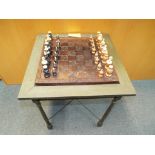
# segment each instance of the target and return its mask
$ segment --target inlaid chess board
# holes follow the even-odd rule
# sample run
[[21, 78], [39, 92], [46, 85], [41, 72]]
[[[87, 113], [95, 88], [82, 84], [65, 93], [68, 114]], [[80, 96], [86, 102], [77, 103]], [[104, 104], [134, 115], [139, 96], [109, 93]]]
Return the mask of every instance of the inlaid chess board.
[[[70, 37], [66, 38], [60, 38], [61, 44], [61, 49], [59, 53], [58, 67], [57, 72], [57, 76], [53, 77], [52, 74], [52, 64], [50, 67], [51, 75], [49, 78], [45, 78], [44, 75], [42, 66], [41, 62], [41, 58], [39, 64], [35, 82], [36, 85], [43, 85], [41, 86], [48, 85], [64, 85], [93, 84], [104, 84], [111, 83], [111, 84], [115, 83], [119, 83], [119, 81], [115, 68], [111, 77], [107, 77], [105, 76], [101, 78], [98, 76], [97, 67], [94, 63], [94, 60], [91, 51], [89, 43], [89, 38], [72, 38], [74, 37], [69, 38]], [[54, 50], [56, 45], [55, 44], [55, 38], [53, 38], [52, 43], [52, 50]], [[51, 56], [51, 64], [53, 61], [53, 56]], [[41, 56], [42, 58], [43, 54], [43, 47], [41, 53], [42, 52]]]

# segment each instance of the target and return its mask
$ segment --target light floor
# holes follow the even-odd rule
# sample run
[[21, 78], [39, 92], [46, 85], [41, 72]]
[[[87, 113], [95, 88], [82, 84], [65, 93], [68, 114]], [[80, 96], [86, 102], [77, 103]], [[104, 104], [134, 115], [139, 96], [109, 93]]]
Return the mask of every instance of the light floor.
[[[116, 134], [118, 135], [123, 134], [155, 134], [155, 80], [132, 81], [137, 92], [137, 96], [129, 97], [124, 97], [116, 104], [107, 118], [104, 123], [102, 127], [96, 127], [97, 119], [92, 116], [89, 112], [80, 105], [79, 105], [77, 100], [74, 100], [72, 104], [68, 106], [60, 113], [53, 118], [52, 121], [54, 127], [53, 130], [48, 130], [43, 120], [39, 111], [36, 106], [30, 101], [19, 101], [17, 98], [20, 87], [20, 85], [6, 85], [0, 80], [0, 134], [55, 134], [53, 135], [61, 134], [59, 135], [66, 134], [98, 134], [106, 134], [111, 135]], [[86, 106], [93, 111], [96, 115], [101, 116], [105, 110], [111, 100], [112, 99], [81, 99], [80, 101]], [[49, 117], [59, 109], [63, 106], [66, 101], [44, 101], [43, 106]]]

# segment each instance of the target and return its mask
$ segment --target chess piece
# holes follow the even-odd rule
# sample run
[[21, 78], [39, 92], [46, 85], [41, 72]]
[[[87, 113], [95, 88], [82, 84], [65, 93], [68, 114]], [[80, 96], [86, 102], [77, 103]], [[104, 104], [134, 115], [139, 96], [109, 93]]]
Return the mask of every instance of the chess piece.
[[43, 69], [48, 69], [48, 66], [47, 65], [43, 65]]
[[53, 67], [56, 68], [57, 68], [57, 62], [54, 61], [53, 63]]
[[96, 50], [94, 46], [92, 49], [92, 54], [95, 54]]
[[60, 40], [61, 39], [57, 39], [56, 41], [57, 45], [57, 49], [61, 49]]
[[109, 59], [106, 61], [105, 68], [106, 70], [111, 64], [112, 66], [112, 61], [113, 60]]
[[54, 56], [54, 60], [57, 64], [58, 60], [58, 57], [56, 56]]
[[98, 57], [98, 52], [96, 52], [95, 55], [95, 57]]
[[50, 45], [45, 45], [44, 48], [45, 51], [50, 50], [51, 50], [51, 49]]
[[91, 47], [95, 47], [95, 44], [93, 40], [90, 44], [91, 44]]
[[103, 47], [102, 45], [102, 49], [105, 51], [107, 51], [107, 46], [106, 43]]
[[48, 63], [48, 61], [46, 60], [42, 60], [41, 64], [42, 62], [42, 65], [47, 65]]
[[104, 46], [105, 45], [105, 41], [103, 37], [103, 40], [101, 42], [101, 46]]
[[110, 77], [112, 75], [113, 71], [113, 65], [109, 65], [106, 69], [106, 71], [105, 75], [108, 77]]
[[50, 77], [50, 73], [48, 72], [49, 73], [45, 73], [44, 76], [45, 78], [49, 78]]
[[93, 40], [92, 34], [89, 39], [90, 42], [93, 42], [94, 38]]
[[50, 77], [50, 74], [48, 69], [45, 69], [43, 70], [44, 74], [45, 79], [46, 78]]
[[44, 45], [49, 45], [49, 42], [46, 40], [45, 39]]
[[99, 57], [94, 57], [94, 61], [96, 65], [97, 64], [99, 63]]
[[102, 64], [100, 62], [97, 66], [97, 70], [100, 71], [102, 68]]
[[97, 32], [97, 39], [98, 41], [102, 41], [103, 40], [103, 36], [101, 32]]
[[48, 37], [51, 38], [52, 38], [52, 34], [51, 31], [48, 31]]
[[106, 63], [108, 59], [108, 54], [105, 54], [101, 56], [102, 62], [103, 64], [107, 64]]
[[98, 74], [98, 75], [100, 78], [103, 77], [104, 73], [103, 69], [101, 69]]
[[53, 66], [52, 71], [53, 76], [57, 76], [56, 67], [55, 69]]

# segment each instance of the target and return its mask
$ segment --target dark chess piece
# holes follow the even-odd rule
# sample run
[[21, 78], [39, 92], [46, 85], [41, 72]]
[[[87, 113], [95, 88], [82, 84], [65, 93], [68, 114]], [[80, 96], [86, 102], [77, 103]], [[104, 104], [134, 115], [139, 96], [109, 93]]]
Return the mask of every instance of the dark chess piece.
[[47, 78], [51, 77], [50, 76], [50, 73], [44, 73], [44, 77]]
[[43, 72], [46, 74], [47, 73], [49, 73], [49, 72], [48, 68], [44, 69], [43, 68]]
[[57, 68], [57, 63], [55, 61], [53, 64], [54, 69], [55, 68]]
[[58, 62], [58, 56], [54, 56], [54, 60], [57, 64]]
[[53, 67], [52, 70], [53, 76], [57, 76], [56, 68]]
[[47, 60], [49, 63], [51, 55], [50, 53], [50, 55], [46, 55], [44, 56], [45, 60]]
[[51, 31], [48, 31], [48, 37], [52, 38], [52, 34]]

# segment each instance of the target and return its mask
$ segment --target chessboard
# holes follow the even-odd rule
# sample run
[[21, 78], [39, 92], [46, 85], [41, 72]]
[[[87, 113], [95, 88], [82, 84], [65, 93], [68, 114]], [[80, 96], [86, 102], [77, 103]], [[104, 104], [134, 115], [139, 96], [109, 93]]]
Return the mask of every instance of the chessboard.
[[[61, 44], [61, 50], [60, 48], [58, 63], [57, 76], [51, 76], [47, 78], [44, 77], [43, 70], [41, 62], [41, 58], [38, 67], [35, 83], [37, 85], [47, 86], [50, 85], [68, 85], [97, 84], [108, 84], [119, 83], [119, 80], [114, 67], [114, 70], [112, 76], [108, 77], [105, 76], [101, 78], [98, 76], [97, 67], [94, 62], [90, 47], [89, 38], [85, 37], [78, 38], [70, 37], [62, 37], [60, 38]], [[52, 38], [52, 50], [54, 50], [56, 45], [56, 38]], [[51, 56], [51, 62], [54, 60], [53, 56]], [[43, 54], [43, 47], [41, 53], [42, 52], [41, 56], [42, 58]]]

